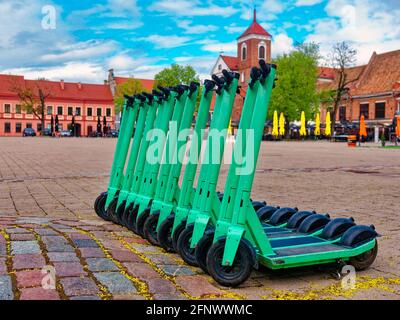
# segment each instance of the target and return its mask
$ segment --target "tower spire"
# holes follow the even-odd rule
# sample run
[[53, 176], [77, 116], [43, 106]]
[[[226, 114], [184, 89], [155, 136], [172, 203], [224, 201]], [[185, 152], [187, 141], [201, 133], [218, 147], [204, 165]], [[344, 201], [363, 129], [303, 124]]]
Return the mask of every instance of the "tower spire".
[[255, 5], [254, 7], [254, 22], [258, 21], [257, 20], [257, 13]]

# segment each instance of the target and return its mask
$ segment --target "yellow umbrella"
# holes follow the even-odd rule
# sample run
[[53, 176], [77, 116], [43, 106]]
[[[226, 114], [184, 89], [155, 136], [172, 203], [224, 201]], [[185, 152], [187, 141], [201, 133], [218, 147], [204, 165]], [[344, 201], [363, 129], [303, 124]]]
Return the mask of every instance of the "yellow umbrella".
[[286, 135], [285, 134], [285, 118], [283, 113], [280, 114], [279, 125], [279, 134], [282, 136]]
[[396, 135], [399, 139], [400, 137], [400, 115], [398, 118], [397, 116], [397, 120]]
[[273, 128], [272, 135], [276, 137], [280, 136], [279, 135], [278, 118], [278, 114], [276, 110], [274, 113], [273, 124]]
[[301, 115], [301, 121], [300, 136], [306, 136], [307, 134], [306, 125], [305, 112], [303, 111]]
[[228, 129], [228, 133], [229, 135], [233, 135], [233, 134], [232, 120], [231, 118]]
[[315, 123], [315, 133], [314, 131], [315, 136], [320, 136], [321, 134], [321, 128], [320, 115], [321, 114], [317, 113]]
[[331, 136], [331, 121], [330, 112], [328, 111], [327, 110], [326, 121], [325, 136]]
[[360, 131], [359, 133], [360, 137], [365, 136], [363, 137], [367, 137], [367, 131], [365, 122], [365, 118], [363, 114], [361, 117], [360, 124]]

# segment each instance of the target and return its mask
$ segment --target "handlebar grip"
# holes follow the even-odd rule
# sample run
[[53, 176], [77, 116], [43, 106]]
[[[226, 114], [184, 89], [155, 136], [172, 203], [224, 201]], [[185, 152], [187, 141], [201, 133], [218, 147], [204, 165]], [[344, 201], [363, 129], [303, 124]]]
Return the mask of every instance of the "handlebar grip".
[[214, 81], [210, 80], [205, 80], [204, 84], [205, 90], [205, 95], [209, 92], [213, 90], [216, 84]]
[[191, 82], [189, 88], [189, 96], [190, 98], [193, 94], [194, 93], [195, 93], [200, 85], [199, 83], [195, 82]]
[[150, 94], [146, 92], [142, 94], [148, 99], [150, 104], [152, 104], [152, 103], [154, 99], [154, 95], [152, 94]]
[[212, 75], [212, 77], [213, 81], [217, 84], [215, 85], [221, 86], [225, 84], [225, 79], [222, 79], [215, 75]]
[[166, 97], [168, 98], [171, 92], [171, 89], [160, 86], [158, 86], [158, 89], [162, 92], [163, 92]]
[[146, 101], [146, 96], [145, 96], [142, 94], [138, 94], [137, 97], [142, 103]]

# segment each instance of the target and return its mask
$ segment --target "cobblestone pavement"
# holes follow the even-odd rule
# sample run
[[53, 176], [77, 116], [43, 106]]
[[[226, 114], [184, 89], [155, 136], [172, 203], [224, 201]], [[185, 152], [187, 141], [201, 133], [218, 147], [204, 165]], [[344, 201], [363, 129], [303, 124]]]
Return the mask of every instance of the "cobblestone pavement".
[[[340, 282], [334, 279], [329, 268], [305, 268], [274, 272], [263, 269], [253, 272], [251, 279], [237, 289], [223, 288], [198, 269], [185, 265], [178, 255], [166, 253], [123, 228], [100, 220], [91, 208], [97, 195], [106, 189], [115, 140], [89, 139], [40, 139], [0, 138], [0, 299], [240, 299], [400, 299], [399, 199], [397, 187], [400, 183], [400, 151], [367, 147], [359, 149], [348, 149], [344, 144], [322, 143], [263, 143], [254, 191], [254, 199], [265, 200], [273, 204], [323, 212], [328, 212], [333, 216], [353, 216], [358, 223], [375, 224], [382, 236], [379, 241], [380, 251], [373, 268], [359, 274], [355, 289], [343, 290]], [[223, 167], [219, 187], [222, 191], [227, 168]], [[55, 273], [55, 289], [44, 289], [42, 285], [51, 286], [52, 273]]]

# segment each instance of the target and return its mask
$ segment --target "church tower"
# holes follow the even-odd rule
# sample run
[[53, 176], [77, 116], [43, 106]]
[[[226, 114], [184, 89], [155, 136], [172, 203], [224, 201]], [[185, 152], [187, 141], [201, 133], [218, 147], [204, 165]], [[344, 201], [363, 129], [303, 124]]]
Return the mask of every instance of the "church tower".
[[251, 68], [259, 65], [259, 60], [263, 59], [267, 62], [271, 62], [271, 43], [272, 37], [257, 21], [257, 13], [255, 8], [254, 13], [253, 22], [241, 36], [237, 39], [238, 55], [238, 69], [241, 75], [241, 85], [245, 85], [249, 80]]

